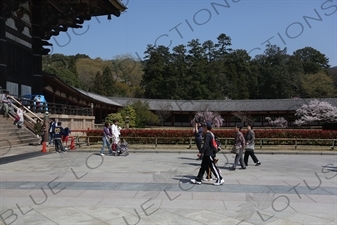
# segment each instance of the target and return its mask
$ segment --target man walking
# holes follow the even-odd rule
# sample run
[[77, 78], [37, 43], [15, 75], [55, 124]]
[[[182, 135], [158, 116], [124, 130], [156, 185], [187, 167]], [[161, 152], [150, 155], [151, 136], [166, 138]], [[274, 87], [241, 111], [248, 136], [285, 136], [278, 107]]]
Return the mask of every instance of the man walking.
[[214, 185], [218, 186], [223, 184], [224, 182], [223, 178], [221, 176], [217, 167], [214, 162], [214, 158], [215, 156], [214, 154], [212, 140], [214, 136], [211, 131], [212, 127], [211, 123], [210, 122], [206, 122], [203, 126], [205, 136], [204, 139], [204, 144], [201, 150], [201, 153], [198, 153], [198, 156], [203, 155], [202, 160], [201, 167], [197, 176], [195, 179], [191, 179], [191, 182], [195, 184], [201, 184], [201, 183], [203, 176], [208, 169], [209, 168], [211, 168], [211, 170], [217, 179]]

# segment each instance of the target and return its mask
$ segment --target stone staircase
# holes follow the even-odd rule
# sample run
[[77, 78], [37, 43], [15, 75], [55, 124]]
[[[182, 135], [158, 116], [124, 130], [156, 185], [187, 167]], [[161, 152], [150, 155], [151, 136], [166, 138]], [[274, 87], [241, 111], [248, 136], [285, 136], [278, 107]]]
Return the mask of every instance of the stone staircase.
[[13, 148], [31, 145], [37, 145], [39, 142], [39, 138], [37, 138], [34, 134], [34, 133], [29, 130], [24, 126], [20, 129], [16, 126], [13, 124], [14, 120], [13, 118], [3, 118], [3, 115], [0, 114], [0, 149], [1, 153], [4, 152], [8, 151]]

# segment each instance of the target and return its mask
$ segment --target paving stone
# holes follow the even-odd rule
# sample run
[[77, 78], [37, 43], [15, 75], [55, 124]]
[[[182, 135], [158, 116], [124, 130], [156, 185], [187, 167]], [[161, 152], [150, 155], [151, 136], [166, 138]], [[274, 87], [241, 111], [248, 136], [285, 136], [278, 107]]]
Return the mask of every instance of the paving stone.
[[[165, 224], [169, 225], [176, 224], [247, 224], [287, 224], [291, 225], [304, 224], [337, 224], [337, 175], [334, 169], [337, 165], [337, 156], [304, 154], [299, 155], [275, 154], [258, 154], [259, 159], [263, 162], [261, 166], [248, 166], [246, 170], [228, 171], [228, 167], [234, 160], [231, 154], [219, 155], [221, 174], [226, 182], [221, 186], [213, 186], [212, 181], [197, 185], [191, 184], [189, 180], [197, 175], [201, 162], [195, 159], [195, 150], [191, 153], [133, 153], [126, 157], [101, 157], [95, 153], [83, 151], [64, 154], [38, 154], [34, 157], [18, 157], [14, 160], [0, 162], [0, 215], [5, 221], [0, 220], [0, 224], [9, 224], [15, 217], [11, 214], [18, 214], [18, 219], [11, 224], [66, 224], [88, 224], [92, 225], [113, 224]], [[37, 150], [32, 148], [27, 150], [16, 149], [16, 154]]]

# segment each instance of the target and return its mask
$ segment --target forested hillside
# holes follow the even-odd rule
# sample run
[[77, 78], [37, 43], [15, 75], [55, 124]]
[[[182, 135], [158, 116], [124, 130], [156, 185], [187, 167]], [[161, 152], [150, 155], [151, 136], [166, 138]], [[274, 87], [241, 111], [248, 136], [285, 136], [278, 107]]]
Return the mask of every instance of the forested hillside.
[[322, 53], [311, 47], [307, 47], [294, 51], [291, 55], [286, 50], [274, 45], [267, 45], [263, 54], [251, 58], [246, 50], [240, 49], [231, 49], [231, 38], [224, 34], [217, 36], [217, 43], [210, 40], [200, 43], [198, 39], [193, 39], [185, 45], [179, 45], [170, 49], [164, 46], [147, 46], [144, 59], [141, 61], [129, 55], [117, 56], [110, 60], [92, 59], [86, 55], [80, 54], [73, 56], [67, 56], [60, 54], [47, 55], [43, 57], [43, 70], [49, 73], [55, 74], [70, 85], [106, 96], [137, 97], [168, 99], [274, 99], [298, 97], [309, 98], [336, 97], [337, 91], [337, 67], [330, 68], [329, 59]]

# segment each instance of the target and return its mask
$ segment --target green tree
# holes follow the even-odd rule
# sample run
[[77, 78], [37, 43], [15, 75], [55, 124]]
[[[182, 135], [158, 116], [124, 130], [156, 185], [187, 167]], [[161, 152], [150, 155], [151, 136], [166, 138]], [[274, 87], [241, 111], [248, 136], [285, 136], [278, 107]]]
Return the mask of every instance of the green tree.
[[196, 99], [205, 99], [205, 96], [209, 96], [211, 91], [208, 87], [208, 83], [209, 83], [207, 70], [208, 68], [208, 64], [205, 50], [202, 45], [199, 41], [199, 39], [192, 39], [187, 46], [189, 48], [188, 53], [186, 57], [186, 61], [188, 70], [188, 74], [186, 84], [188, 84], [183, 87], [186, 89], [186, 96], [179, 99], [185, 99], [189, 100]]
[[162, 99], [168, 96], [166, 92], [168, 87], [166, 81], [167, 74], [169, 63], [170, 54], [168, 48], [164, 46], [160, 46], [156, 47], [149, 44], [145, 52], [144, 69], [144, 74], [141, 82], [141, 86], [144, 90], [144, 98], [155, 98]]
[[305, 47], [294, 52], [293, 55], [299, 59], [301, 60], [303, 68], [305, 74], [313, 74], [317, 73], [322, 70], [326, 69], [330, 67], [329, 63], [329, 59], [323, 54], [317, 50], [311, 47]]
[[135, 110], [136, 114], [136, 127], [140, 127], [141, 128], [145, 127], [145, 125], [150, 124], [154, 124], [159, 122], [159, 120], [158, 116], [151, 112], [149, 108], [149, 106], [147, 102], [143, 102], [139, 100], [138, 100], [131, 104], [131, 105], [134, 110]]
[[323, 98], [336, 97], [336, 91], [335, 87], [333, 83], [333, 79], [324, 72], [322, 70], [321, 72], [314, 74], [308, 74], [304, 76], [303, 75], [302, 83], [305, 95], [304, 97], [311, 98]]
[[113, 121], [116, 120], [120, 123], [118, 125], [122, 127], [126, 126], [125, 125], [125, 121], [124, 121], [122, 116], [121, 113], [111, 113], [110, 115], [109, 113], [105, 119], [105, 122], [110, 122], [108, 123], [113, 124]]
[[228, 86], [227, 93], [228, 96], [233, 99], [249, 99], [249, 78], [251, 74], [250, 69], [250, 57], [246, 51], [238, 49], [240, 50], [235, 50], [226, 56], [225, 64], [227, 79], [230, 83], [230, 86]]
[[98, 71], [97, 71], [94, 81], [93, 92], [97, 93], [97, 94], [105, 96], [107, 95], [106, 90], [102, 87], [104, 87], [104, 83], [103, 78], [100, 72]]
[[106, 96], [113, 96], [114, 92], [116, 91], [115, 88], [115, 80], [113, 78], [111, 70], [108, 66], [104, 68], [102, 76], [103, 84], [103, 89], [105, 90]]
[[137, 115], [135, 110], [134, 109], [131, 105], [126, 105], [126, 106], [122, 108], [119, 112], [121, 115], [123, 119], [123, 121], [125, 121], [127, 116], [129, 117], [129, 126], [132, 127], [136, 127], [136, 119]]
[[297, 57], [293, 56], [290, 56], [288, 61], [287, 64], [287, 69], [289, 74], [292, 79], [292, 82], [290, 83], [291, 89], [291, 97], [300, 97], [304, 96], [302, 81], [303, 77], [304, 71], [301, 60]]
[[292, 78], [289, 73], [286, 65], [289, 58], [286, 52], [286, 48], [282, 49], [274, 45], [267, 45], [266, 49], [263, 55], [259, 55], [255, 57], [255, 59], [258, 65], [258, 69], [259, 75], [258, 79], [259, 89], [260, 92], [258, 97], [264, 99], [262, 98], [270, 99], [287, 98], [291, 97], [291, 88]]
[[48, 72], [46, 73], [54, 74], [57, 76], [66, 83], [72, 86], [74, 86], [78, 87], [79, 86], [78, 77], [75, 66], [76, 63], [72, 57], [63, 55], [64, 54], [52, 54], [54, 55], [44, 56], [42, 58], [42, 67], [43, 71]]

